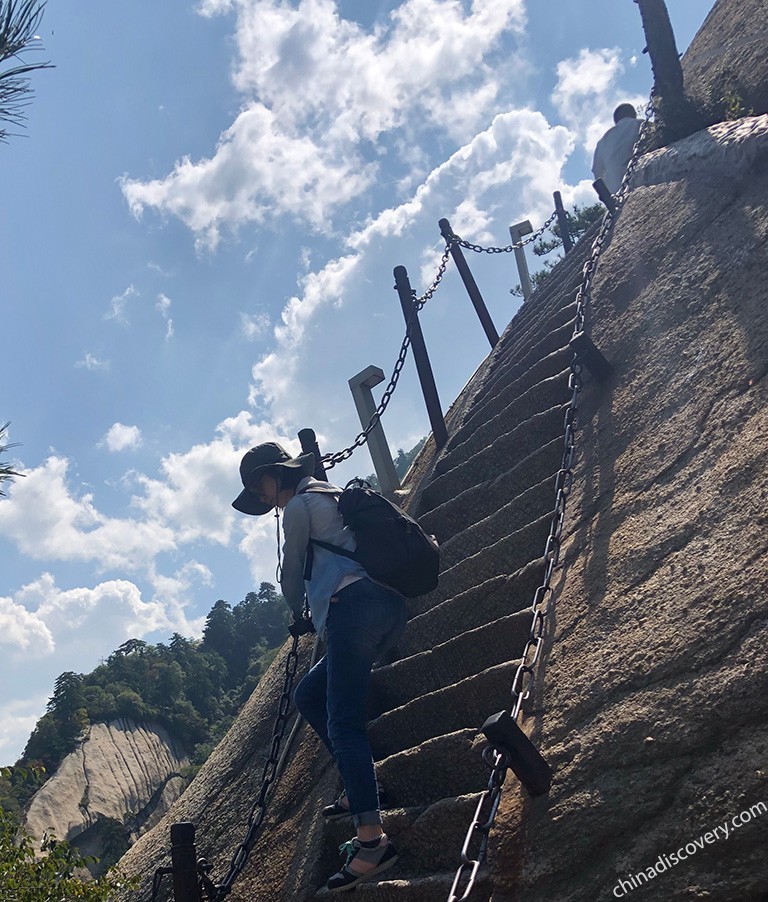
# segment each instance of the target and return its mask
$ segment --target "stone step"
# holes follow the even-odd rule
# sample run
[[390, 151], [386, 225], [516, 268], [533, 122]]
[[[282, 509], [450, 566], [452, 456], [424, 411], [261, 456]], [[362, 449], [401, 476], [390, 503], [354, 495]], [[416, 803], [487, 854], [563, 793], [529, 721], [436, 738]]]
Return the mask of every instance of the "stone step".
[[431, 507], [426, 507], [423, 498], [417, 513], [420, 522], [427, 531], [436, 535], [440, 543], [447, 543], [453, 537], [497, 512], [515, 499], [522, 496], [528, 489], [548, 479], [552, 480], [552, 497], [554, 501], [554, 479], [562, 461], [563, 453], [563, 437], [555, 437], [504, 472], [495, 474], [491, 479], [473, 486]]
[[[382, 875], [383, 879], [378, 883], [361, 883], [354, 892], [356, 902], [444, 902], [449, 896], [455, 877], [455, 871], [451, 871], [416, 878], [388, 877], [387, 872]], [[490, 902], [493, 890], [487, 868], [483, 867], [478, 872], [471, 894], [472, 902]], [[462, 892], [467, 883], [462, 883]]]
[[441, 573], [438, 587], [432, 592], [409, 601], [409, 611], [412, 616], [432, 608], [446, 600], [498, 575], [512, 575], [527, 564], [542, 557], [553, 517], [548, 513], [543, 516], [488, 546], [477, 553], [461, 560], [451, 568]]
[[424, 694], [438, 691], [497, 665], [522, 656], [524, 647], [529, 635], [532, 615], [525, 609], [465, 631], [434, 647], [377, 669], [373, 672], [370, 711], [372, 717], [402, 706]]
[[422, 493], [422, 504], [425, 509], [431, 509], [466, 490], [499, 476], [499, 472], [507, 472], [535, 451], [562, 434], [566, 403], [535, 415], [501, 435], [470, 459], [457, 464], [453, 469], [434, 477]]
[[568, 302], [548, 313], [533, 331], [515, 335], [514, 341], [510, 341], [504, 354], [500, 354], [498, 359], [488, 373], [472, 402], [473, 411], [480, 411], [489, 401], [497, 397], [501, 391], [518, 382], [529, 388], [536, 380], [531, 371], [539, 361], [556, 352], [566, 350], [573, 333], [576, 305], [571, 297]]
[[[441, 799], [425, 807], [408, 809], [392, 809], [382, 813], [384, 831], [396, 846], [401, 858], [391, 872], [392, 877], [408, 878], [447, 871], [453, 866], [458, 867], [463, 843], [469, 826], [473, 819], [481, 792]], [[355, 834], [351, 822], [337, 821], [327, 825], [326, 842], [331, 858], [341, 844]], [[343, 865], [343, 859], [337, 854], [337, 866]]]
[[453, 536], [441, 545], [440, 554], [440, 567], [446, 571], [462, 560], [474, 554], [503, 537], [538, 519], [554, 508], [555, 498], [552, 476], [548, 474], [547, 478], [501, 507], [489, 516], [473, 524], [461, 532]]
[[380, 716], [369, 724], [369, 736], [374, 758], [379, 760], [443, 734], [474, 727], [479, 728], [488, 716], [504, 704], [508, 698], [512, 680], [519, 662], [509, 661], [462, 680], [455, 684], [426, 694]]
[[[573, 334], [573, 320], [571, 316], [564, 325], [548, 333], [522, 356], [511, 361], [500, 376], [477, 393], [459, 428], [453, 431], [449, 449], [461, 443], [487, 421], [508, 409], [516, 399], [541, 381], [568, 370], [573, 356], [568, 344]], [[554, 370], [555, 363], [560, 364]]]
[[572, 352], [566, 344], [549, 353], [537, 353], [531, 366], [517, 378], [512, 373], [509, 379], [495, 386], [493, 390], [485, 395], [477, 393], [465, 415], [460, 427], [453, 430], [447, 447], [451, 448], [465, 440], [486, 416], [493, 416], [504, 409], [529, 386], [554, 376], [571, 366]]
[[443, 872], [459, 865], [461, 850], [469, 827], [473, 819], [480, 796], [479, 792], [452, 798], [446, 798], [432, 804], [419, 815], [414, 822], [391, 836], [401, 856], [398, 866], [400, 872], [409, 877]]
[[465, 461], [470, 461], [487, 446], [491, 445], [497, 437], [509, 431], [511, 424], [526, 422], [543, 411], [558, 407], [569, 400], [568, 384], [570, 372], [570, 367], [557, 374], [533, 385], [521, 394], [511, 399], [508, 406], [485, 419], [483, 423], [478, 422], [473, 430], [465, 435], [462, 442], [454, 444], [450, 451], [443, 454], [437, 463], [434, 472], [437, 477]]
[[442, 798], [453, 797], [482, 790], [487, 786], [488, 770], [480, 755], [488, 740], [475, 728], [468, 728], [432, 738], [418, 746], [394, 754], [376, 763], [377, 775], [380, 785], [385, 788], [389, 800], [392, 805], [424, 806]]
[[542, 559], [530, 563], [512, 575], [497, 576], [475, 586], [410, 619], [395, 651], [398, 658], [411, 656], [447, 641], [465, 630], [470, 630], [509, 614], [528, 609], [532, 603], [536, 588], [541, 584], [544, 574], [543, 555]]
[[572, 251], [555, 264], [548, 276], [534, 292], [525, 306], [535, 308], [548, 306], [562, 289], [563, 284], [580, 284], [584, 265], [590, 255], [593, 242], [601, 227], [601, 219], [590, 226], [574, 245]]

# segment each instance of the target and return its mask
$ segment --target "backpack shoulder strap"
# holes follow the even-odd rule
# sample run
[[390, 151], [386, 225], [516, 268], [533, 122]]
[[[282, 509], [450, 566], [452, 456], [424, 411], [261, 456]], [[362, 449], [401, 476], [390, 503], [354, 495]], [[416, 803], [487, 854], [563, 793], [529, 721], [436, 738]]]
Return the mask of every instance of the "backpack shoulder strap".
[[[314, 556], [313, 553], [313, 546], [321, 547], [335, 554], [356, 560], [355, 553], [336, 545], [329, 543], [310, 537], [307, 552], [305, 563], [304, 578], [307, 581], [311, 580]], [[297, 492], [297, 495], [310, 494], [326, 495], [334, 498], [338, 501], [343, 490], [329, 485], [327, 487], [319, 486], [307, 487]]]

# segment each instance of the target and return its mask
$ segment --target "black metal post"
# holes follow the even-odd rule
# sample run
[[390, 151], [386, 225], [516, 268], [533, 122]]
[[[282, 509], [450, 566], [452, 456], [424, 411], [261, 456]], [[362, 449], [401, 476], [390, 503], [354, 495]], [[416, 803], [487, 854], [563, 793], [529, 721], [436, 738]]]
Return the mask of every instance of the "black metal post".
[[[499, 336], [481, 294], [459, 245], [455, 242], [450, 245], [450, 251], [471, 300], [492, 348], [499, 342]], [[443, 237], [447, 242], [452, 238], [453, 234], [449, 221], [445, 218], [441, 218], [438, 224]]]
[[437, 391], [418, 316], [418, 312], [414, 310], [414, 297], [405, 267], [399, 266], [394, 268], [395, 286], [399, 296], [406, 324], [409, 328], [414, 357], [436, 446], [439, 451], [446, 443], [448, 436]]
[[612, 195], [602, 179], [598, 179], [593, 183], [593, 187], [601, 201], [611, 213], [615, 213], [616, 209], [616, 205]]
[[194, 843], [195, 837], [195, 826], [187, 821], [171, 825], [171, 856], [175, 902], [202, 902], [199, 889], [197, 869], [197, 857]]
[[560, 233], [563, 245], [565, 255], [572, 250], [573, 244], [569, 230], [567, 215], [562, 202], [562, 198], [560, 192], [556, 191], [553, 195]]
[[321, 455], [314, 430], [306, 428], [299, 431], [298, 435], [303, 453], [313, 453], [315, 460], [315, 469], [313, 473], [314, 478], [323, 481], [328, 481], [326, 472], [321, 460]]

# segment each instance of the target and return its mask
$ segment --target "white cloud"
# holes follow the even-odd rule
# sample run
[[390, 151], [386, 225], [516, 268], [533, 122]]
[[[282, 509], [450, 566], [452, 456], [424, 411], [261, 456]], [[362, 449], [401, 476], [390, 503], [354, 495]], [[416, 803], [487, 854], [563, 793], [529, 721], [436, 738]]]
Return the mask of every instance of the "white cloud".
[[249, 396], [249, 401], [252, 405], [265, 404], [271, 408], [273, 421], [285, 429], [290, 424], [295, 406], [287, 403], [295, 385], [297, 364], [296, 353], [303, 341], [307, 325], [322, 306], [341, 302], [345, 288], [359, 265], [360, 259], [359, 255], [347, 255], [330, 261], [320, 272], [309, 273], [300, 280], [304, 291], [302, 297], [293, 296], [282, 311], [280, 324], [276, 326], [274, 331], [278, 349], [267, 354], [253, 367], [252, 374], [254, 381]]
[[612, 112], [620, 102], [629, 102], [636, 106], [644, 106], [646, 100], [639, 95], [629, 96], [619, 95], [618, 81], [625, 69], [619, 48], [605, 48], [594, 50], [582, 48], [577, 57], [561, 61], [557, 67], [558, 80], [551, 99], [565, 122], [576, 134], [587, 150], [591, 151], [604, 132], [613, 124]]
[[48, 694], [38, 694], [31, 697], [17, 699], [0, 705], [0, 762], [4, 762], [7, 766], [15, 762], [25, 744], [37, 721], [43, 712], [48, 698]]
[[[523, 109], [497, 114], [490, 125], [433, 170], [404, 202], [382, 211], [361, 228], [348, 235], [346, 244], [354, 252], [332, 259], [323, 268], [300, 278], [301, 293], [288, 300], [275, 331], [275, 346], [254, 365], [250, 402], [268, 406], [272, 419], [286, 431], [315, 423], [315, 428], [328, 429], [338, 415], [317, 402], [326, 395], [323, 361], [327, 353], [349, 357], [349, 377], [372, 362], [387, 371], [396, 358], [402, 326], [395, 296], [391, 293], [392, 267], [406, 251], [418, 268], [411, 273], [412, 286], [419, 294], [434, 278], [444, 244], [437, 228], [437, 220], [446, 215], [457, 234], [479, 243], [509, 244], [508, 224], [528, 217], [537, 228], [552, 211], [552, 190], [562, 189], [562, 167], [575, 146], [572, 133], [564, 126], [551, 126], [541, 113]], [[384, 306], [388, 314], [386, 331], [370, 329], [370, 316]], [[338, 398], [338, 376], [335, 387], [328, 386], [327, 396]], [[441, 309], [442, 292], [430, 307]], [[296, 392], [297, 384], [308, 387], [304, 392]], [[417, 427], [403, 424], [409, 434]]]
[[4, 647], [4, 655], [15, 652], [22, 651], [26, 654], [50, 653], [54, 647], [53, 637], [48, 627], [37, 615], [29, 612], [25, 607], [6, 597], [0, 597], [0, 647]]
[[145, 601], [138, 586], [125, 579], [108, 580], [91, 587], [59, 588], [52, 573], [44, 572], [35, 580], [22, 586], [12, 598], [0, 598], [0, 646], [5, 646], [4, 661], [20, 660], [20, 655], [44, 658], [71, 646], [74, 637], [79, 640], [97, 631], [102, 647], [109, 647], [107, 643], [119, 644], [129, 637], [141, 637], [158, 630], [186, 630], [186, 636], [200, 631], [200, 620], [188, 622], [183, 611], [182, 598], [195, 582], [201, 581], [208, 586], [211, 581], [211, 573], [205, 566], [190, 560], [170, 578], [151, 573], [155, 594], [151, 600]]
[[160, 479], [138, 474], [134, 477], [144, 493], [133, 498], [133, 503], [146, 517], [148, 523], [162, 523], [172, 530], [177, 543], [204, 541], [226, 545], [230, 540], [235, 514], [230, 504], [242, 488], [237, 474], [241, 457], [247, 448], [264, 441], [275, 440], [288, 447], [296, 443], [278, 433], [273, 424], [252, 422], [250, 414], [242, 412], [236, 416], [225, 420], [217, 426], [218, 437], [206, 444], [197, 444], [184, 453], [170, 454], [161, 461]]
[[[378, 169], [371, 153], [399, 153], [427, 130], [465, 141], [482, 121], [504, 107], [498, 91], [513, 60], [492, 57], [504, 33], [521, 33], [525, 19], [524, 0], [474, 0], [468, 12], [459, 0], [408, 0], [392, 12], [389, 23], [369, 31], [340, 15], [335, 0], [302, 0], [294, 7], [277, 0], [237, 0], [231, 3], [208, 0], [199, 7], [204, 16], [237, 10], [236, 41], [240, 53], [233, 80], [244, 101], [234, 123], [221, 135], [214, 156], [195, 162], [184, 156], [167, 177], [150, 181], [124, 177], [120, 184], [131, 211], [138, 217], [147, 206], [179, 218], [196, 234], [201, 244], [215, 249], [223, 226], [235, 228], [246, 222], [259, 223], [283, 213], [308, 223], [316, 230], [327, 230], [334, 213], [370, 187]], [[379, 140], [386, 136], [390, 150]]]
[[111, 518], [96, 510], [91, 493], [74, 494], [67, 483], [69, 463], [67, 459], [52, 455], [40, 466], [26, 472], [26, 479], [16, 481], [9, 492], [10, 498], [0, 506], [0, 532], [17, 545], [21, 552], [36, 560], [88, 561], [94, 563], [102, 569], [115, 568], [134, 570], [144, 566], [158, 554], [176, 548], [177, 540], [170, 527], [157, 521]]
[[170, 310], [172, 302], [165, 294], [161, 293], [158, 295], [155, 307], [160, 313], [166, 324], [166, 331], [165, 338], [167, 342], [174, 334], [174, 328], [173, 321], [170, 315]]
[[142, 444], [142, 438], [140, 430], [137, 426], [129, 426], [116, 422], [109, 429], [105, 435], [101, 444], [106, 444], [107, 448], [112, 452], [117, 452], [138, 447]]
[[148, 206], [176, 216], [200, 237], [200, 245], [213, 249], [218, 245], [223, 224], [234, 228], [244, 223], [262, 223], [270, 212], [287, 213], [305, 220], [318, 230], [323, 228], [332, 208], [353, 198], [370, 184], [373, 169], [356, 158], [338, 157], [319, 146], [308, 136], [291, 136], [281, 132], [271, 111], [257, 101], [244, 108], [230, 128], [220, 138], [214, 157], [195, 164], [187, 157], [181, 160], [167, 178], [144, 182], [127, 178], [121, 179], [121, 186], [132, 213], [138, 217]]
[[134, 583], [123, 579], [105, 581], [92, 588], [82, 587], [64, 590], [58, 588], [52, 574], [45, 572], [36, 580], [26, 585], [16, 594], [16, 598], [27, 608], [35, 610], [35, 614], [56, 639], [56, 645], [67, 641], [66, 636], [81, 633], [98, 623], [100, 642], [109, 635], [110, 641], [119, 643], [132, 636], [140, 637], [156, 630], [175, 626], [168, 613], [166, 601], [157, 598], [147, 602], [141, 598], [141, 591]]
[[99, 359], [87, 351], [83, 358], [75, 363], [75, 368], [84, 368], [90, 371], [108, 371], [110, 368], [110, 361]]
[[155, 272], [164, 277], [168, 277], [172, 274], [161, 266], [161, 265], [154, 261], [149, 261], [147, 264], [147, 268]]
[[134, 285], [130, 284], [126, 290], [120, 295], [113, 296], [110, 303], [110, 312], [103, 317], [108, 320], [113, 319], [121, 325], [126, 326], [130, 325], [125, 312], [128, 302], [131, 298], [140, 296]]
[[241, 332], [248, 341], [255, 341], [265, 335], [269, 328], [271, 321], [269, 314], [263, 311], [258, 313], [252, 314], [240, 313], [240, 324]]

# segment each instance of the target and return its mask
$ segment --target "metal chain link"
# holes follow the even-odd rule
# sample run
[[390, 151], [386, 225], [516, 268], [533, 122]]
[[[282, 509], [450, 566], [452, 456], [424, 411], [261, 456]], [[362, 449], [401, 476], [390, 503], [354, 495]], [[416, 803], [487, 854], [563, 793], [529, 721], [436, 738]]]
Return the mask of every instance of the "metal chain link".
[[458, 245], [478, 253], [496, 254], [501, 253], [509, 253], [526, 246], [541, 237], [544, 233], [552, 224], [558, 215], [556, 209], [541, 227], [535, 232], [514, 244], [503, 247], [487, 247], [471, 243], [454, 235]]
[[217, 895], [214, 902], [225, 898], [231, 890], [232, 885], [244, 868], [266, 815], [266, 807], [271, 785], [274, 781], [280, 758], [279, 751], [287, 725], [291, 704], [291, 690], [298, 666], [298, 653], [299, 637], [295, 636], [286, 660], [284, 683], [273, 731], [270, 754], [263, 769], [261, 786], [259, 794], [249, 813], [247, 831], [245, 837], [235, 850], [227, 875], [221, 884], [216, 885]]
[[430, 286], [422, 295], [413, 298], [418, 310], [422, 309], [426, 302], [432, 298], [440, 284], [445, 273], [450, 255], [452, 244], [459, 242], [458, 236], [453, 236], [446, 241], [446, 245], [435, 278]]
[[[573, 486], [573, 468], [578, 409], [578, 395], [582, 387], [581, 366], [575, 354], [570, 365], [569, 388], [571, 395], [564, 417], [564, 444], [561, 465], [555, 479], [555, 504], [543, 557], [544, 573], [541, 585], [536, 589], [531, 606], [532, 620], [528, 638], [511, 686], [512, 703], [510, 709], [512, 720], [517, 720], [523, 704], [532, 694], [535, 685], [536, 669], [544, 642], [544, 632], [553, 591], [551, 581], [559, 561], [567, 501]], [[456, 873], [447, 902], [458, 902], [469, 898], [487, 848], [488, 836], [496, 817], [509, 764], [508, 753], [489, 744], [483, 751], [483, 760], [491, 769], [488, 786], [479, 799], [475, 815], [468, 829], [461, 853], [461, 863]], [[641, 145], [653, 111], [653, 92], [645, 109], [645, 118], [634, 146], [632, 156], [620, 188], [615, 197], [615, 210], [607, 210], [598, 235], [592, 245], [589, 259], [584, 266], [582, 282], [578, 291], [574, 335], [584, 329], [587, 306], [591, 297], [591, 286], [606, 239], [624, 203], [640, 154]], [[478, 851], [474, 859], [469, 857], [469, 848], [476, 834], [481, 837]], [[457, 895], [465, 878], [467, 882], [462, 895]], [[484, 808], [489, 812], [485, 819], [480, 815]]]
[[424, 293], [417, 296], [414, 290], [413, 305], [406, 328], [406, 333], [392, 375], [379, 404], [366, 427], [358, 434], [352, 444], [341, 451], [323, 456], [321, 461], [326, 470], [348, 459], [356, 449], [366, 443], [371, 432], [379, 422], [393, 394], [406, 359], [410, 340], [410, 331], [412, 319], [434, 295], [440, 285], [447, 268], [452, 246], [456, 244], [476, 252], [497, 253], [511, 252], [530, 243], [540, 237], [554, 221], [557, 215], [556, 210], [536, 232], [515, 244], [504, 247], [485, 247], [465, 241], [455, 234], [448, 238], [434, 280]]
[[[247, 823], [248, 828], [244, 839], [237, 847], [233, 856], [228, 873], [222, 883], [214, 884], [208, 876], [211, 866], [202, 858], [198, 863], [198, 873], [201, 898], [215, 902], [222, 900], [230, 893], [233, 884], [245, 866], [264, 820], [270, 788], [275, 779], [280, 759], [279, 752], [287, 725], [291, 704], [291, 690], [298, 666], [298, 648], [299, 640], [297, 635], [286, 659], [285, 676], [272, 736], [270, 754], [264, 766], [260, 791], [257, 798], [250, 811]], [[160, 868], [155, 873], [152, 892], [152, 901], [156, 900], [159, 890], [162, 876], [173, 873], [173, 868]]]

